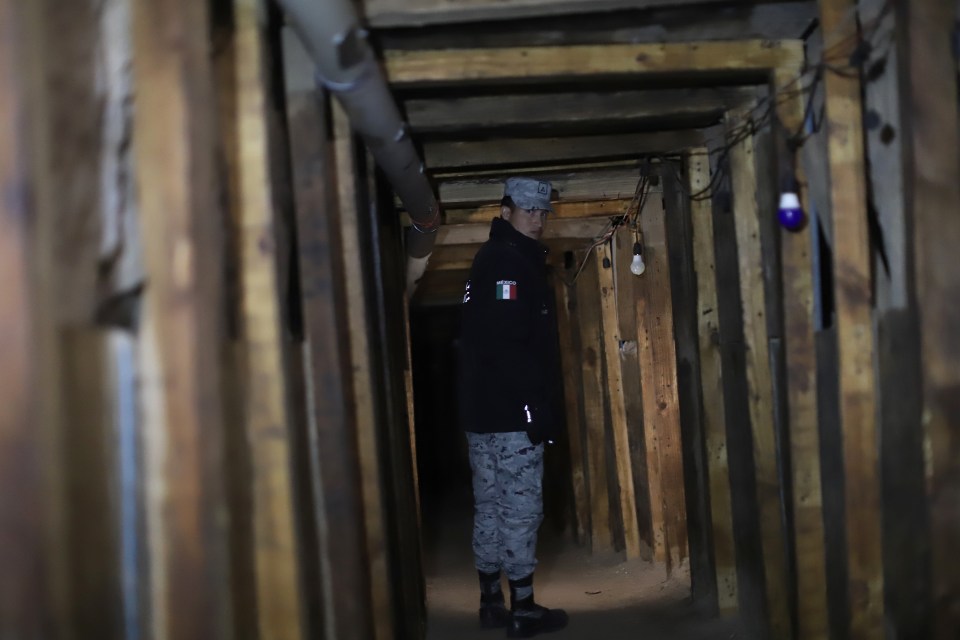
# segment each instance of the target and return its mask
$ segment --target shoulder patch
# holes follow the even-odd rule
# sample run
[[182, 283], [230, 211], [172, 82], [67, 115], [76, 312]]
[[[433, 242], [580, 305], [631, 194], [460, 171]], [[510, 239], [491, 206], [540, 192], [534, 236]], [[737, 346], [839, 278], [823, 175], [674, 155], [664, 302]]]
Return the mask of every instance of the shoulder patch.
[[512, 280], [501, 280], [496, 283], [496, 300], [516, 300], [518, 297], [517, 282]]

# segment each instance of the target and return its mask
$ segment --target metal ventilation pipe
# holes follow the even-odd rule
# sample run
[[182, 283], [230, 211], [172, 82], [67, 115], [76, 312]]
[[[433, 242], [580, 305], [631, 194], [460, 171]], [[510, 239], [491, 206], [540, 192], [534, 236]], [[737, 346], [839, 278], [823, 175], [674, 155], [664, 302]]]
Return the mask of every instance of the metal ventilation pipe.
[[410, 292], [424, 271], [433, 248], [440, 221], [439, 204], [423, 171], [422, 163], [410, 138], [387, 83], [352, 5], [352, 0], [278, 0], [292, 28], [298, 35], [318, 68], [318, 81], [338, 98], [349, 118], [352, 126], [361, 136], [406, 209], [413, 223], [407, 238], [407, 287]]

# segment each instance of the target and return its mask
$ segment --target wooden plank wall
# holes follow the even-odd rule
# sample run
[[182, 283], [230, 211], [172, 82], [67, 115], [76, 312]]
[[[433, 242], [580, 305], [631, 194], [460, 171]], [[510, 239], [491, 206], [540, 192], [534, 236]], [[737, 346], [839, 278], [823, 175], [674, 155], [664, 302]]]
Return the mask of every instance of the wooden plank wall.
[[709, 531], [709, 501], [708, 478], [705, 461], [704, 407], [702, 403], [697, 310], [697, 288], [693, 257], [691, 204], [680, 163], [674, 161], [662, 165], [665, 216], [672, 296], [677, 368], [677, 380], [686, 503], [686, 523], [690, 552], [690, 569], [693, 597], [714, 606], [718, 597], [713, 555]]
[[597, 263], [589, 257], [577, 281], [576, 294], [580, 334], [583, 392], [583, 411], [586, 434], [586, 454], [591, 526], [590, 536], [593, 553], [613, 549], [613, 539], [610, 521], [611, 500], [607, 480], [607, 462], [605, 438], [607, 425], [605, 414], [606, 395], [604, 391], [602, 327], [600, 317], [600, 299], [597, 284]]
[[[220, 347], [222, 340], [223, 281], [221, 276], [223, 232], [215, 201], [213, 85], [209, 55], [209, 27], [206, 4], [172, 1], [159, 3], [133, 2], [134, 72], [137, 78], [134, 141], [145, 264], [151, 286], [144, 293], [140, 346], [147, 526], [150, 560], [149, 617], [154, 638], [229, 638], [227, 577], [223, 477], [224, 422], [221, 407]], [[167, 47], [171, 37], [181, 44], [175, 50]]]
[[315, 503], [312, 515], [316, 522], [321, 601], [318, 623], [324, 637], [367, 638], [373, 635], [371, 613], [373, 598], [370, 584], [358, 445], [355, 435], [357, 418], [353, 406], [350, 345], [343, 258], [343, 245], [335, 170], [334, 139], [328, 128], [328, 98], [316, 94], [311, 65], [293, 33], [284, 32], [284, 45], [287, 110], [294, 197], [297, 215], [298, 254], [305, 336], [304, 349], [305, 374], [310, 402], [308, 409], [312, 486]]
[[271, 63], [266, 54], [266, 10], [259, 0], [236, 0], [233, 5], [233, 66], [236, 110], [232, 118], [222, 118], [231, 179], [231, 217], [238, 250], [240, 295], [244, 417], [251, 462], [254, 550], [259, 636], [295, 640], [306, 637], [306, 612], [299, 566], [293, 471], [294, 430], [298, 427], [293, 419], [286, 326], [284, 269], [285, 241], [272, 170], [278, 159], [273, 157], [269, 113], [273, 106], [267, 81]]
[[[879, 471], [876, 408], [876, 382], [874, 378], [874, 334], [871, 310], [872, 295], [871, 278], [872, 261], [868, 231], [860, 78], [827, 72], [824, 79], [833, 219], [833, 237], [836, 243], [835, 283], [839, 353], [840, 412], [843, 437], [850, 609], [851, 638], [879, 637], [883, 632], [883, 590]], [[856, 4], [848, 0], [826, 0], [820, 4], [821, 26], [825, 35], [824, 47], [845, 61], [856, 47], [856, 22], [848, 19]]]
[[640, 217], [647, 269], [637, 287], [636, 312], [640, 368], [643, 379], [642, 389], [648, 476], [654, 539], [654, 554], [656, 559], [666, 563], [669, 572], [688, 556], [684, 477], [677, 384], [677, 364], [674, 339], [673, 310], [670, 283], [670, 269], [662, 198], [652, 198]]
[[900, 33], [906, 35], [906, 45], [899, 50], [908, 62], [902, 69], [909, 81], [905, 87], [909, 114], [909, 152], [906, 176], [909, 209], [914, 225], [913, 249], [915, 258], [916, 298], [920, 313], [921, 354], [923, 373], [922, 421], [931, 452], [929, 484], [933, 566], [934, 638], [947, 639], [960, 628], [960, 564], [955, 547], [960, 531], [960, 392], [960, 342], [956, 329], [960, 320], [960, 274], [955, 250], [960, 240], [960, 220], [956, 214], [960, 203], [958, 143], [957, 65], [955, 48], [957, 7], [948, 2], [926, 0], [896, 7]]
[[746, 370], [749, 389], [749, 415], [753, 446], [756, 481], [768, 618], [773, 638], [787, 637], [791, 628], [789, 607], [787, 553], [782, 512], [774, 411], [774, 394], [769, 355], [766, 295], [762, 252], [753, 136], [749, 136], [733, 147], [730, 155], [738, 257], [740, 266], [740, 283], [744, 337], [746, 341]]
[[696, 312], [700, 367], [700, 387], [702, 395], [705, 462], [709, 482], [710, 530], [709, 542], [711, 547], [717, 593], [717, 607], [720, 615], [730, 615], [738, 610], [737, 563], [734, 541], [727, 446], [725, 406], [719, 327], [719, 310], [714, 246], [713, 215], [706, 188], [710, 181], [710, 170], [706, 147], [691, 150], [685, 163], [688, 194], [700, 194], [690, 202], [694, 268], [697, 287], [697, 305]]
[[620, 353], [621, 341], [611, 248], [609, 242], [594, 250], [597, 268], [600, 302], [600, 311], [603, 330], [605, 387], [610, 411], [614, 449], [613, 462], [616, 468], [617, 488], [626, 555], [628, 559], [640, 558], [641, 553], [640, 536], [638, 527], [634, 480], [630, 452], [630, 436], [626, 412]]

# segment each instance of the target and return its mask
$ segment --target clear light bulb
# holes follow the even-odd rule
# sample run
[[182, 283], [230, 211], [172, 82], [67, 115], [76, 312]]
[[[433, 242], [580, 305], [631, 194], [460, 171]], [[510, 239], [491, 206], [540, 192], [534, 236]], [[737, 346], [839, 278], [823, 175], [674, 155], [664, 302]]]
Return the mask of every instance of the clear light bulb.
[[639, 242], [634, 244], [633, 253], [633, 258], [630, 266], [630, 270], [634, 275], [639, 276], [645, 272], [646, 266], [643, 260]]

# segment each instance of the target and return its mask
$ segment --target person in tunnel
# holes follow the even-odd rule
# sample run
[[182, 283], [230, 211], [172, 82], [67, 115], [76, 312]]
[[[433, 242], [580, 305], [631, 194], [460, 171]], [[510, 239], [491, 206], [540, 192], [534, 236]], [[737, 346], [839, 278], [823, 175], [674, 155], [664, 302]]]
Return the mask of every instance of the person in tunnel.
[[[528, 637], [566, 627], [568, 616], [562, 609], [547, 609], [534, 601], [533, 586], [538, 529], [543, 519], [542, 483], [544, 446], [555, 438], [560, 430], [552, 407], [556, 401], [559, 364], [555, 318], [550, 299], [546, 268], [547, 248], [539, 242], [550, 207], [551, 185], [546, 181], [516, 177], [506, 180], [499, 218], [492, 220], [489, 238], [474, 258], [462, 303], [461, 348], [459, 379], [459, 419], [467, 437], [475, 504], [473, 548], [481, 589], [480, 623], [483, 628], [507, 627], [507, 637]], [[508, 576], [512, 607], [508, 612], [501, 588], [501, 570]]]

